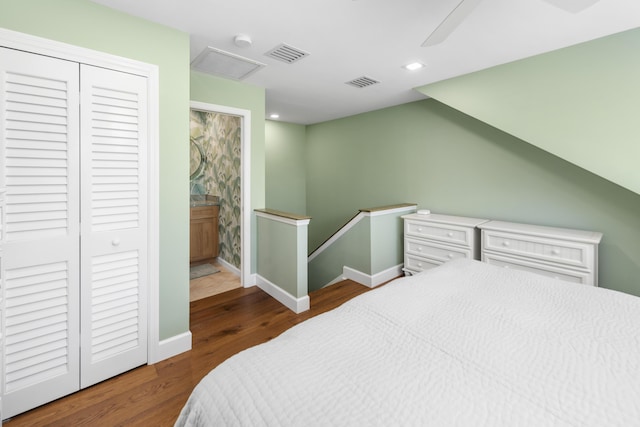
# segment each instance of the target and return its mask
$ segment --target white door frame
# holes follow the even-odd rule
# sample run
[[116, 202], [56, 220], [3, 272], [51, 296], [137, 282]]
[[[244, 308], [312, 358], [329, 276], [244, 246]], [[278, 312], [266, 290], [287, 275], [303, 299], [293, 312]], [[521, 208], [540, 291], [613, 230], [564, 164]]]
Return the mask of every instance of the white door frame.
[[251, 111], [249, 110], [226, 106], [195, 101], [191, 101], [190, 108], [202, 111], [232, 115], [241, 117], [241, 224], [241, 267], [240, 272], [241, 282], [244, 287], [254, 286], [256, 281], [252, 279], [251, 272], [251, 204], [250, 193], [251, 187], [250, 183], [251, 159], [250, 153], [251, 141]]
[[[148, 214], [148, 277], [148, 338], [147, 363], [151, 364], [163, 359], [175, 355], [161, 351], [160, 346], [159, 322], [160, 318], [159, 307], [159, 164], [159, 73], [158, 66], [93, 50], [6, 29], [0, 28], [0, 46], [68, 60], [143, 76], [147, 78], [148, 106], [148, 186], [147, 190]], [[185, 350], [181, 349], [178, 353]]]

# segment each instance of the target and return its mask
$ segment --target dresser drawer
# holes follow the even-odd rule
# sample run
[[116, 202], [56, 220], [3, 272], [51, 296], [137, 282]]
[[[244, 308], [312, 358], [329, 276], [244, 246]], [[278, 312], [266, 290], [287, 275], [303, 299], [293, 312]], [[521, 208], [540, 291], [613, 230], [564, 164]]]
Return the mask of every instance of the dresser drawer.
[[213, 218], [218, 216], [219, 206], [215, 205], [211, 205], [213, 206], [208, 206], [190, 207], [190, 219], [194, 219]]
[[418, 272], [439, 266], [444, 263], [442, 262], [428, 259], [406, 254], [405, 257], [405, 263], [404, 268], [411, 272]]
[[485, 253], [482, 260], [483, 262], [505, 268], [510, 268], [532, 272], [557, 279], [575, 283], [594, 285], [593, 273], [587, 272], [572, 271], [553, 266], [538, 264], [529, 261], [500, 256], [498, 255]]
[[406, 230], [405, 231], [407, 235], [422, 238], [431, 239], [447, 243], [471, 247], [473, 240], [473, 235], [474, 229], [467, 227], [458, 227], [451, 225], [444, 225], [413, 221], [405, 221]]
[[538, 259], [543, 261], [556, 263], [574, 267], [585, 268], [592, 268], [592, 261], [594, 258], [594, 246], [589, 244], [537, 237], [513, 233], [506, 233], [495, 231], [483, 230], [482, 242], [484, 250], [520, 256], [532, 259]]
[[405, 241], [405, 249], [408, 254], [435, 259], [439, 261], [444, 262], [454, 259], [461, 258], [466, 258], [471, 259], [473, 258], [471, 249], [441, 245], [417, 239], [407, 238]]

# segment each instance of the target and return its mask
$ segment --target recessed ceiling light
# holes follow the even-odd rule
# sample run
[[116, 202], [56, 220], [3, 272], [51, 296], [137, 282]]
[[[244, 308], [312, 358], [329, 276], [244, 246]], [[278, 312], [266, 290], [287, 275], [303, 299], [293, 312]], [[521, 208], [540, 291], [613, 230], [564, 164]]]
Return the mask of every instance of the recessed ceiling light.
[[425, 65], [419, 62], [414, 62], [404, 66], [407, 70], [414, 71], [423, 68]]
[[270, 117], [272, 119], [278, 119], [280, 117], [279, 114], [273, 113], [275, 114], [271, 114]]

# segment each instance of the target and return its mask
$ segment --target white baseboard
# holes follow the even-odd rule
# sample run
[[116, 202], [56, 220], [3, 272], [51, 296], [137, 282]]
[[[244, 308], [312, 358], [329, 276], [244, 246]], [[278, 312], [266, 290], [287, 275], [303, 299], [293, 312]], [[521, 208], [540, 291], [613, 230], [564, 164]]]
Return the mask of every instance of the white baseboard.
[[[241, 270], [236, 267], [225, 260], [219, 257], [218, 256], [217, 260], [222, 266], [230, 272], [239, 277], [241, 277]], [[256, 274], [252, 274], [247, 277], [245, 277], [242, 286], [246, 288], [251, 287], [256, 285]]]
[[403, 275], [402, 269], [404, 264], [400, 264], [371, 276], [367, 274], [346, 266], [343, 267], [343, 276], [348, 279], [352, 280], [371, 288], [378, 286], [395, 278]]
[[256, 283], [258, 287], [277, 300], [285, 306], [297, 314], [310, 309], [310, 300], [308, 296], [305, 296], [300, 298], [296, 298], [260, 275], [256, 275]]
[[256, 275], [255, 273], [250, 275], [244, 280], [243, 287], [245, 287], [246, 288], [256, 286], [257, 282], [257, 273]]
[[185, 352], [191, 350], [192, 346], [192, 335], [190, 331], [188, 331], [181, 334], [166, 339], [159, 342], [155, 355], [155, 360], [149, 360], [147, 364], [153, 364]]
[[215, 260], [218, 262], [226, 269], [230, 272], [239, 277], [241, 276], [241, 274], [240, 269], [239, 269], [225, 260], [219, 257]]

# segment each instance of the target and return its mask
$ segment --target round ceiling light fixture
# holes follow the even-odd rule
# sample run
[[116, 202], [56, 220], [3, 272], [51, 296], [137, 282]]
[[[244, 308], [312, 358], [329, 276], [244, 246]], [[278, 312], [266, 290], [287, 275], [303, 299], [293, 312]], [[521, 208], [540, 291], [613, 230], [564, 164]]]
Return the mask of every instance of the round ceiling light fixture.
[[252, 43], [252, 41], [249, 35], [243, 34], [239, 34], [235, 36], [234, 41], [235, 45], [242, 48], [250, 47]]

